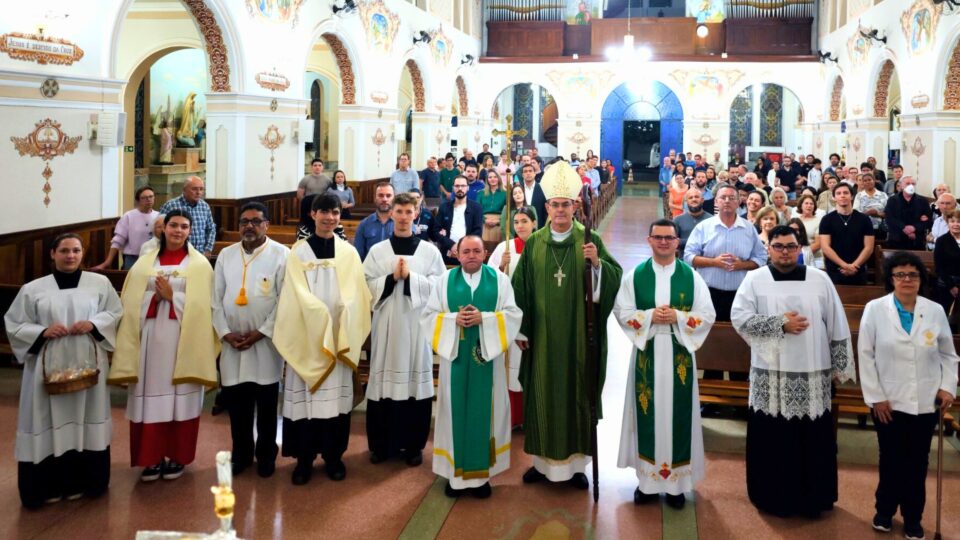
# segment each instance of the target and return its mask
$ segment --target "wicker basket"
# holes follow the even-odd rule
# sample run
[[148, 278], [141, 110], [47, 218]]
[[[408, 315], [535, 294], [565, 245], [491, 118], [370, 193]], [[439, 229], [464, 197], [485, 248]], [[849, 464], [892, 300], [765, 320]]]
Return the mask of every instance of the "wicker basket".
[[[66, 394], [85, 390], [96, 385], [98, 381], [100, 372], [99, 368], [82, 370], [78, 376], [72, 377], [65, 380], [52, 380], [46, 373], [46, 355], [47, 347], [44, 346], [41, 358], [41, 365], [44, 375], [44, 387], [47, 394], [52, 395]], [[94, 340], [95, 365], [99, 365], [99, 348]], [[93, 340], [92, 335], [89, 339]]]

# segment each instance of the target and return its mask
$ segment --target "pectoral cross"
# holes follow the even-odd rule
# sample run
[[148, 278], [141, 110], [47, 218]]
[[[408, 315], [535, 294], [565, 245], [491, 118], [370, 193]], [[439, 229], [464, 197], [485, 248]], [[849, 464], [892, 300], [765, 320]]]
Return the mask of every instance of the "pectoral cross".
[[495, 129], [490, 133], [494, 136], [504, 135], [508, 143], [510, 142], [515, 135], [523, 137], [527, 136], [528, 132], [526, 129], [514, 130], [511, 127], [513, 123], [513, 115], [507, 115], [505, 119], [506, 123], [506, 130], [501, 130]]
[[556, 278], [557, 278], [557, 286], [560, 287], [562, 286], [562, 279], [567, 276], [562, 272], [562, 268], [559, 268], [557, 272], [552, 276]]

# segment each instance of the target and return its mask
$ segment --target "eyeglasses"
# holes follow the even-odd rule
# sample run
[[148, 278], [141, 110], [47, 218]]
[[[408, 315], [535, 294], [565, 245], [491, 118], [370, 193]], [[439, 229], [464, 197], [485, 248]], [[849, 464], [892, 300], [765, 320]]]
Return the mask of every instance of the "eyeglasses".
[[242, 228], [248, 225], [252, 225], [255, 227], [259, 227], [268, 220], [261, 219], [257, 218], [253, 219], [247, 219], [243, 218], [245, 219], [240, 219], [239, 223]]
[[920, 276], [920, 272], [897, 272], [891, 274], [894, 279], [898, 281], [914, 281], [919, 280]]
[[785, 244], [773, 243], [775, 244], [770, 244], [770, 248], [777, 252], [783, 253], [784, 252], [792, 252], [796, 250], [800, 247], [798, 244], [789, 244], [783, 245]]
[[568, 209], [572, 207], [574, 205], [570, 202], [551, 202], [547, 205], [554, 209]]
[[668, 236], [654, 235], [649, 237], [649, 238], [655, 242], [671, 242], [678, 239], [678, 236]]

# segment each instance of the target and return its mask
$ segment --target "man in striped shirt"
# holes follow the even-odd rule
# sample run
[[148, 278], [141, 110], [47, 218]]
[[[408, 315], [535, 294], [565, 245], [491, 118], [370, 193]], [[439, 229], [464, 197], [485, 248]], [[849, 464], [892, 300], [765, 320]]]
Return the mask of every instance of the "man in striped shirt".
[[205, 191], [204, 182], [200, 177], [190, 176], [183, 187], [183, 192], [181, 196], [166, 202], [162, 207], [160, 213], [167, 214], [176, 209], [186, 211], [191, 216], [191, 228], [188, 240], [193, 247], [208, 256], [212, 254], [216, 235], [216, 228], [209, 205], [202, 199]]

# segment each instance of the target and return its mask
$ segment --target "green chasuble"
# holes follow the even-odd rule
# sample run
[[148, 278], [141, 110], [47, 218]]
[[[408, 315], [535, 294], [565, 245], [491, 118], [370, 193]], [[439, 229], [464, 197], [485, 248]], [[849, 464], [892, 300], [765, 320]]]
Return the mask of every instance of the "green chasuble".
[[[679, 343], [675, 335], [671, 335], [672, 348], [669, 357], [673, 359], [671, 368], [673, 372], [672, 448], [671, 469], [689, 464], [691, 455], [692, 391], [696, 376], [693, 370], [692, 354]], [[656, 361], [654, 345], [656, 334], [652, 334], [643, 351], [637, 350], [635, 361], [635, 371], [637, 406], [638, 457], [652, 464], [656, 464], [656, 433], [654, 399]], [[694, 296], [693, 268], [678, 259], [670, 281], [670, 307], [675, 310], [689, 312], [693, 306]], [[655, 296], [656, 276], [652, 266], [652, 258], [636, 267], [633, 280], [636, 307], [640, 312], [656, 308]]]
[[[591, 455], [590, 434], [591, 422], [587, 383], [593, 379], [586, 366], [586, 335], [584, 281], [585, 260], [583, 255], [584, 227], [574, 221], [572, 234], [560, 242], [553, 241], [549, 226], [534, 232], [529, 238], [512, 279], [517, 304], [523, 312], [521, 331], [529, 340], [530, 348], [524, 351], [519, 376], [523, 389], [524, 411], [525, 451], [529, 454], [562, 461], [574, 454]], [[601, 260], [600, 302], [594, 304], [596, 325], [601, 351], [598, 361], [599, 379], [597, 410], [601, 415], [600, 400], [605, 374], [607, 349], [606, 322], [612, 310], [622, 277], [622, 269], [605, 248], [598, 234], [594, 234], [593, 240]]]
[[[492, 424], [493, 363], [484, 361], [480, 354], [480, 326], [474, 326], [469, 328], [461, 328], [456, 359], [451, 363], [451, 415], [452, 419], [455, 475], [466, 479], [489, 478], [489, 469], [495, 462], [495, 441], [491, 434]], [[458, 267], [449, 273], [447, 291], [447, 303], [451, 312], [470, 305], [482, 312], [496, 312], [498, 293], [498, 281], [495, 271], [490, 267], [483, 264], [480, 284], [473, 293]]]

